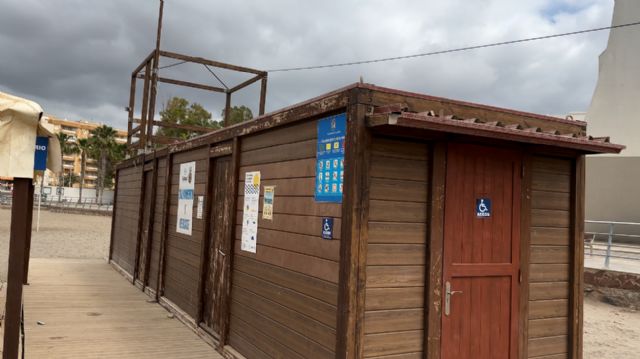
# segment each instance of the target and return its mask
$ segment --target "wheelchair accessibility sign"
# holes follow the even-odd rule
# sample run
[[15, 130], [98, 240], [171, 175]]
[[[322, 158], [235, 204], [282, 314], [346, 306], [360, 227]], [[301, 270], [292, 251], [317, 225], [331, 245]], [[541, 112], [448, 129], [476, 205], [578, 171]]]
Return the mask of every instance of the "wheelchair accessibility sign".
[[479, 198], [477, 199], [476, 200], [476, 216], [479, 218], [491, 217], [491, 200], [488, 198]]

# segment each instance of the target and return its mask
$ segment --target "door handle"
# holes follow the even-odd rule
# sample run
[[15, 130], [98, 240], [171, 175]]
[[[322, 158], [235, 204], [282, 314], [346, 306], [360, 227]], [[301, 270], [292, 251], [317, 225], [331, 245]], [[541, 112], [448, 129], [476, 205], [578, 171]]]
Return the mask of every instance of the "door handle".
[[448, 316], [450, 315], [450, 307], [451, 297], [455, 294], [461, 294], [464, 292], [460, 291], [451, 290], [451, 284], [448, 280], [445, 284], [445, 315]]

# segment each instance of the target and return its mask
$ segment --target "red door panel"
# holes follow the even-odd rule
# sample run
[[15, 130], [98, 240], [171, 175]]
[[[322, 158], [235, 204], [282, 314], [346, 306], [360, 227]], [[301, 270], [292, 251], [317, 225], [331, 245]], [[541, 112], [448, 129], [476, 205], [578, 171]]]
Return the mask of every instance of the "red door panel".
[[[445, 204], [445, 230], [443, 268], [443, 297], [444, 307], [442, 319], [442, 359], [476, 359], [517, 358], [517, 324], [519, 285], [519, 267], [520, 175], [521, 161], [518, 152], [474, 145], [453, 144], [448, 147]], [[486, 204], [486, 213], [478, 209], [478, 203]]]

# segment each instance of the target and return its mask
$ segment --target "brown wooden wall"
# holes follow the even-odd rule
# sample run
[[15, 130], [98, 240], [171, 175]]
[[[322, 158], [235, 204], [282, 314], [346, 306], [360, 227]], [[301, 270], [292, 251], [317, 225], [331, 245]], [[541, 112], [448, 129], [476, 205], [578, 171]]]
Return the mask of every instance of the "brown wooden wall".
[[373, 138], [372, 143], [370, 178], [370, 199], [366, 264], [366, 280], [364, 338], [364, 356], [380, 358], [423, 358], [424, 332], [425, 260], [427, 237], [428, 164], [428, 148], [426, 144], [380, 138]]
[[570, 279], [571, 209], [572, 160], [542, 157], [534, 157], [532, 162], [530, 256], [528, 326], [528, 358], [568, 358], [570, 325], [569, 316]]
[[139, 217], [142, 182], [142, 166], [134, 166], [119, 170], [117, 180], [118, 186], [116, 202], [118, 208], [114, 220], [114, 230], [112, 247], [112, 260], [121, 267], [129, 274], [133, 274], [136, 258], [136, 250], [138, 231], [138, 221]]
[[[193, 318], [197, 315], [199, 299], [198, 286], [201, 270], [200, 266], [201, 260], [201, 249], [204, 236], [204, 219], [207, 215], [203, 213], [203, 219], [196, 219], [197, 196], [205, 196], [209, 163], [208, 148], [204, 147], [195, 150], [178, 153], [172, 157], [171, 185], [169, 210], [167, 220], [167, 235], [165, 247], [164, 276], [164, 289], [163, 296], [170, 300]], [[178, 192], [180, 164], [196, 160], [195, 187], [193, 206], [193, 223], [191, 236], [182, 234], [176, 232]], [[207, 199], [205, 198], [205, 209]]]
[[[316, 142], [316, 121], [310, 121], [242, 139], [238, 187], [235, 252], [233, 263], [229, 343], [239, 352], [248, 358], [333, 358], [336, 339], [336, 317], [339, 250], [339, 239], [325, 240], [320, 237], [322, 216], [334, 217], [334, 237], [340, 237], [341, 205], [316, 203], [314, 197]], [[261, 171], [261, 195], [264, 186], [275, 185], [274, 213], [273, 220], [263, 220], [260, 214], [257, 242], [257, 254], [241, 251], [240, 246], [244, 182], [246, 171]]]
[[167, 158], [158, 159], [158, 163], [156, 171], [157, 180], [155, 194], [155, 205], [152, 213], [153, 215], [153, 224], [151, 238], [151, 247], [149, 269], [148, 281], [147, 285], [151, 288], [157, 291], [158, 281], [158, 274], [160, 262], [160, 253], [163, 219], [163, 209], [166, 186], [165, 188], [167, 165]]

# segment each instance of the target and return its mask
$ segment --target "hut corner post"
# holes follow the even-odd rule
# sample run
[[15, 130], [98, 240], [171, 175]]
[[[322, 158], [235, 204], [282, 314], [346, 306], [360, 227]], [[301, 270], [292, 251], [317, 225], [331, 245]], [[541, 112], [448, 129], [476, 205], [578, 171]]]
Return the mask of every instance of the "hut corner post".
[[7, 279], [8, 277], [5, 311], [5, 323], [3, 343], [3, 359], [13, 359], [18, 358], [19, 348], [20, 325], [22, 309], [23, 285], [26, 280], [26, 269], [28, 258], [28, 245], [31, 229], [31, 214], [33, 206], [33, 189], [32, 178], [14, 178], [14, 185], [11, 218], [8, 268]]
[[571, 258], [572, 268], [571, 276], [572, 281], [570, 299], [571, 297], [571, 319], [570, 330], [571, 336], [569, 352], [572, 359], [583, 359], [583, 313], [584, 283], [584, 238], [585, 216], [585, 156], [581, 155], [576, 158], [574, 166], [572, 186], [571, 191], [573, 195], [572, 202], [572, 220], [573, 236], [572, 260]]
[[347, 110], [348, 114], [347, 134], [345, 142], [345, 165], [347, 169], [345, 175], [345, 191], [342, 207], [342, 228], [340, 248], [339, 289], [338, 292], [336, 358], [362, 358], [364, 309], [365, 265], [367, 236], [368, 196], [368, 146], [370, 139], [365, 122], [366, 106], [358, 103], [359, 90], [351, 91], [349, 106]]

